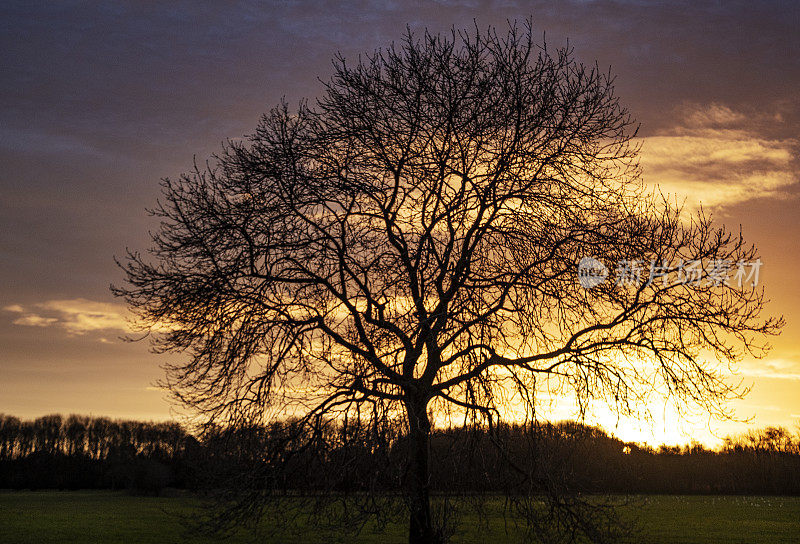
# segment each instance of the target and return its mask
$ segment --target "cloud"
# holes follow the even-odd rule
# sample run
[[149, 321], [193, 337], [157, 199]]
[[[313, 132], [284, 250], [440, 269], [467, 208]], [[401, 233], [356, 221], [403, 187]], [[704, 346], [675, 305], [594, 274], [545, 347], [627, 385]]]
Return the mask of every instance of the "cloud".
[[72, 335], [84, 335], [90, 332], [99, 331], [114, 331], [129, 332], [128, 312], [124, 306], [116, 304], [93, 301], [81, 298], [76, 299], [52, 300], [26, 307], [18, 304], [4, 307], [5, 311], [22, 315], [11, 322], [18, 326], [56, 327], [65, 330]]
[[29, 326], [45, 327], [53, 324], [59, 320], [55, 318], [48, 318], [44, 317], [34, 314], [29, 314], [22, 317], [15, 319], [12, 323], [16, 325]]
[[739, 371], [742, 375], [755, 378], [765, 378], [789, 380], [800, 380], [800, 362], [784, 359], [769, 359], [765, 360], [755, 360], [743, 361], [739, 367]]
[[681, 108], [686, 123], [690, 126], [697, 126], [728, 125], [740, 123], [748, 118], [744, 114], [737, 112], [726, 106], [721, 104], [711, 103], [705, 107], [686, 105]]
[[662, 192], [685, 198], [687, 207], [719, 207], [735, 204], [756, 198], [786, 196], [788, 188], [799, 181], [796, 165], [796, 151], [800, 142], [794, 138], [775, 139], [761, 136], [759, 128], [782, 121], [769, 113], [746, 115], [719, 104], [713, 103], [705, 106], [684, 106], [678, 110], [678, 122], [671, 128], [644, 140], [641, 158], [645, 178], [650, 184], [658, 186]]

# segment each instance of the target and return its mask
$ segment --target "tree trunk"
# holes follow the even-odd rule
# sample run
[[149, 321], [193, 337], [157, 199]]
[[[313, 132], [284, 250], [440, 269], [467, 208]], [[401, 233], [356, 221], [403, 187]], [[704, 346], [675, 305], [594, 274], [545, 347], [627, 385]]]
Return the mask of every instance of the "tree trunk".
[[419, 402], [407, 403], [407, 409], [409, 420], [409, 465], [406, 477], [406, 492], [410, 511], [409, 534], [409, 544], [433, 544], [437, 542], [434, 531], [430, 505], [429, 472], [429, 445], [431, 428], [427, 413], [427, 402]]

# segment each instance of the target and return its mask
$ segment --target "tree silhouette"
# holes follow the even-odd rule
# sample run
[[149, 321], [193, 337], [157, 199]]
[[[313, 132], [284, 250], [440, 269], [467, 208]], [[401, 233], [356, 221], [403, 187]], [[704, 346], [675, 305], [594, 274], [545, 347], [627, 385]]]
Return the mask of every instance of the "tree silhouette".
[[[444, 537], [431, 510], [429, 460], [432, 421], [459, 421], [493, 428], [501, 419], [532, 423], [539, 392], [573, 393], [581, 410], [598, 398], [625, 412], [654, 390], [724, 415], [725, 401], [741, 392], [727, 383], [727, 363], [745, 352], [760, 354], [762, 335], [778, 332], [781, 320], [760, 318], [764, 292], [719, 280], [714, 263], [753, 262], [756, 250], [702, 214], [691, 216], [644, 186], [637, 163], [636, 126], [614, 93], [613, 76], [576, 61], [570, 48], [550, 49], [533, 41], [530, 23], [500, 36], [492, 29], [413, 37], [350, 63], [337, 56], [334, 75], [314, 105], [302, 103], [295, 113], [284, 103], [270, 110], [247, 141], [232, 141], [205, 166], [163, 183], [163, 197], [152, 213], [162, 221], [148, 256], [129, 251], [122, 264], [128, 284], [111, 288], [137, 312], [157, 351], [183, 354], [167, 368], [166, 384], [177, 399], [196, 413], [207, 428], [245, 428], [294, 417], [298, 436], [333, 440], [324, 424], [344, 421], [374, 437], [390, 427], [401, 432], [391, 445], [404, 455], [391, 458], [408, 509], [410, 542], [433, 542]], [[564, 533], [603, 540], [602, 524], [580, 516], [576, 500], [553, 500]], [[520, 468], [516, 498], [558, 487], [555, 475]], [[599, 274], [623, 263], [656, 263], [615, 280], [598, 275], [590, 286], [579, 281], [579, 264], [588, 262]], [[533, 518], [536, 502], [519, 503], [518, 514]], [[684, 263], [701, 263], [688, 282]]]

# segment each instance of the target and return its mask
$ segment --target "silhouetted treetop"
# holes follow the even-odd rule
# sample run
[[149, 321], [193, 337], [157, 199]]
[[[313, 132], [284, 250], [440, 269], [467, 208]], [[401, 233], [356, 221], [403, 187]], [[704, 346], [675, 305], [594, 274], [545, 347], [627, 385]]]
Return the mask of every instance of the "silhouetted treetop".
[[[156, 350], [181, 353], [169, 367], [167, 384], [177, 399], [212, 423], [259, 424], [290, 413], [312, 429], [323, 418], [343, 418], [372, 429], [399, 424], [410, 437], [403, 482], [411, 515], [411, 542], [431, 542], [435, 534], [428, 501], [430, 416], [493, 424], [502, 419], [532, 420], [540, 392], [572, 394], [581, 409], [598, 398], [623, 411], [654, 390], [721, 414], [726, 399], [740, 392], [726, 382], [727, 370], [702, 354], [733, 362], [742, 352], [760, 353], [762, 336], [776, 332], [781, 320], [762, 319], [763, 292], [714, 280], [712, 262], [750, 262], [758, 256], [754, 248], [702, 215], [690, 217], [644, 186], [637, 163], [636, 126], [614, 93], [612, 74], [576, 61], [571, 50], [534, 43], [530, 26], [511, 26], [505, 35], [474, 30], [441, 35], [407, 33], [403, 42], [350, 62], [340, 57], [320, 99], [292, 110], [284, 102], [271, 110], [248, 139], [230, 142], [206, 165], [163, 183], [163, 196], [153, 213], [162, 221], [149, 254], [129, 253], [123, 264], [128, 284], [114, 291], [125, 298], [154, 338]], [[579, 282], [579, 265], [586, 257], [612, 271], [619, 262], [656, 263], [658, 272], [587, 286]], [[685, 281], [683, 262], [702, 262], [697, 281]], [[603, 540], [594, 518], [581, 529], [592, 539]]]

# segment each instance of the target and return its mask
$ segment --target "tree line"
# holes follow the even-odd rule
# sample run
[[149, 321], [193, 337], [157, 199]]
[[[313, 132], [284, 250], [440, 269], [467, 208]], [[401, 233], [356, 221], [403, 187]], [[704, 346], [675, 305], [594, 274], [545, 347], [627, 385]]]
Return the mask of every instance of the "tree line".
[[[401, 473], [405, 437], [398, 433], [389, 434], [346, 422], [321, 422], [313, 433], [289, 420], [267, 426], [240, 428], [217, 428], [196, 437], [179, 424], [113, 420], [101, 417], [51, 415], [27, 421], [0, 414], [0, 488], [27, 489], [79, 489], [83, 488], [126, 489], [141, 493], [158, 493], [168, 486], [196, 490], [214, 487], [219, 480], [243, 475], [260, 489], [309, 492], [335, 490], [343, 492], [391, 491]], [[699, 444], [653, 448], [619, 440], [601, 429], [573, 421], [530, 426], [509, 424], [492, 428], [464, 426], [433, 430], [431, 445], [432, 491], [439, 493], [487, 493], [512, 492], [521, 472], [527, 472], [542, 480], [556, 481], [574, 491], [612, 493], [800, 494], [800, 435], [781, 427], [769, 427], [726, 438], [721, 448], [712, 451]]]
[[175, 422], [160, 423], [114, 420], [103, 417], [49, 415], [32, 420], [24, 421], [12, 416], [0, 414], [0, 487], [18, 489], [22, 488], [39, 489], [44, 488], [77, 489], [82, 488], [125, 489], [154, 494], [169, 485], [179, 487], [190, 487], [190, 461], [198, 449], [198, 441]]

